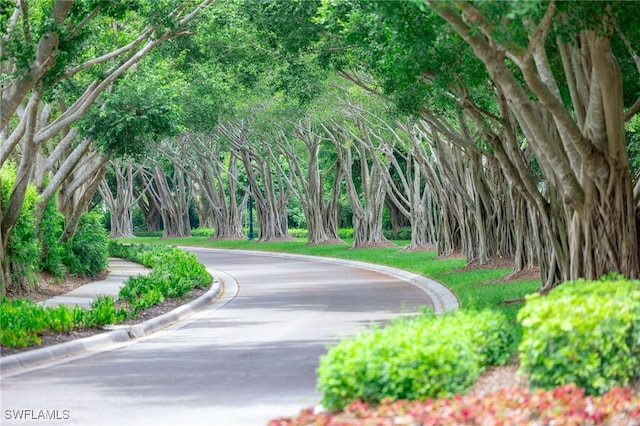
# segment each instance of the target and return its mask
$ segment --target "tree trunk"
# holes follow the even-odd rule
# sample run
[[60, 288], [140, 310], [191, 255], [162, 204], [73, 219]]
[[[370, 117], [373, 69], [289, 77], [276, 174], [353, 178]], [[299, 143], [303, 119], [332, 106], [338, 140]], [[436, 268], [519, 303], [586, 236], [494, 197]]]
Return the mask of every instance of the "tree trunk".
[[[348, 196], [353, 213], [354, 240], [351, 247], [356, 248], [381, 247], [391, 247], [396, 246], [385, 238], [382, 232], [382, 217], [385, 198], [387, 191], [387, 182], [383, 168], [388, 168], [388, 160], [382, 160], [371, 152], [375, 149], [362, 136], [344, 128], [340, 128], [331, 132], [331, 137], [340, 159]], [[359, 166], [360, 185], [357, 184], [353, 172], [354, 166]], [[367, 132], [366, 126], [361, 126], [360, 131]], [[355, 146], [349, 144], [348, 140], [355, 140]], [[355, 155], [359, 156], [356, 162]]]
[[[476, 56], [483, 61], [491, 78], [503, 93], [534, 153], [546, 178], [549, 208], [539, 207], [549, 255], [540, 261], [547, 279], [542, 290], [548, 291], [563, 280], [580, 278], [595, 279], [614, 271], [632, 279], [640, 275], [636, 218], [632, 184], [624, 142], [624, 119], [623, 96], [620, 70], [611, 50], [610, 41], [614, 18], [606, 14], [601, 16], [604, 26], [599, 30], [582, 30], [571, 44], [557, 41], [571, 95], [572, 111], [565, 107], [546, 56], [546, 38], [556, 16], [555, 3], [551, 2], [535, 31], [535, 35], [525, 50], [511, 50], [492, 38], [488, 18], [470, 4], [460, 5], [464, 18], [450, 7], [433, 7], [463, 38], [473, 49]], [[524, 83], [509, 69], [504, 57], [509, 57], [522, 73]], [[477, 22], [481, 30], [472, 29], [467, 22]]]
[[[295, 193], [303, 209], [307, 225], [309, 245], [330, 244], [344, 243], [338, 236], [337, 211], [342, 177], [340, 169], [334, 165], [322, 170], [320, 156], [323, 147], [327, 148], [327, 143], [321, 135], [314, 129], [312, 120], [308, 117], [293, 124], [295, 130], [292, 136], [286, 134], [281, 128], [274, 140], [274, 145], [277, 150], [277, 154], [287, 162], [291, 177], [289, 184]], [[325, 189], [325, 181], [329, 176], [333, 172], [333, 184], [328, 193]], [[286, 173], [280, 168], [281, 175], [287, 177]], [[274, 161], [279, 164], [274, 156]]]
[[258, 242], [281, 241], [289, 241], [293, 240], [288, 231], [287, 205], [291, 192], [291, 188], [281, 168], [274, 164], [272, 159], [274, 154], [266, 143], [249, 139], [251, 129], [249, 123], [237, 122], [219, 125], [219, 131], [227, 137], [231, 143], [233, 151], [243, 164], [246, 171], [249, 184], [248, 193], [254, 198], [258, 225]]
[[114, 172], [116, 180], [116, 195], [114, 196], [105, 178], [100, 184], [99, 191], [103, 199], [110, 211], [111, 238], [133, 237], [133, 217], [132, 210], [137, 201], [134, 197], [134, 183], [136, 175], [133, 171], [133, 165], [129, 160], [123, 164], [112, 160], [110, 163]]
[[190, 197], [183, 173], [175, 166], [170, 188], [167, 175], [160, 165], [155, 165], [153, 168], [153, 181], [154, 185], [149, 185], [151, 192], [156, 199], [156, 203], [160, 206], [160, 212], [163, 224], [163, 238], [183, 237], [187, 237], [191, 236], [191, 230], [189, 220], [189, 203]]

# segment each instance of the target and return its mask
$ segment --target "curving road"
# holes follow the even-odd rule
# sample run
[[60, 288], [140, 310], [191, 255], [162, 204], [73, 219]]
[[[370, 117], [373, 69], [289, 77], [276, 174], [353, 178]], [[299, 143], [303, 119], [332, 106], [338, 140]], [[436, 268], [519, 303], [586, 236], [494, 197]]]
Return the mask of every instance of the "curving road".
[[[433, 306], [431, 298], [419, 288], [399, 278], [346, 264], [261, 254], [217, 250], [191, 249], [211, 271], [219, 271], [225, 285], [225, 293], [221, 300], [172, 327], [139, 340], [113, 346], [101, 352], [74, 358], [33, 370], [4, 376], [1, 385], [1, 425], [201, 425], [214, 426], [263, 425], [271, 418], [296, 415], [300, 409], [317, 404], [321, 395], [315, 390], [315, 373], [320, 355], [340, 336], [352, 334], [372, 322], [383, 321], [399, 314], [416, 311], [421, 305]], [[53, 420], [18, 420], [19, 415], [26, 417], [50, 416]]]

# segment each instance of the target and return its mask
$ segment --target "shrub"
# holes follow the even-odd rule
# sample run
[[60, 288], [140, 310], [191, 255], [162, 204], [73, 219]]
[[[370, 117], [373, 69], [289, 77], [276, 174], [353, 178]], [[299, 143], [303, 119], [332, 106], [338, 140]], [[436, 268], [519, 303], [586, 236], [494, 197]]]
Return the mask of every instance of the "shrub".
[[383, 234], [387, 239], [392, 240], [411, 240], [412, 234], [412, 228], [409, 226], [403, 227], [393, 230], [395, 229], [383, 230]]
[[531, 385], [547, 388], [573, 383], [585, 389], [588, 394], [602, 394], [617, 385], [626, 385], [640, 376], [640, 282], [609, 278], [601, 281], [591, 282], [580, 280], [563, 284], [552, 291], [545, 297], [538, 295], [529, 296], [518, 317], [523, 329], [523, 336], [519, 347], [521, 371], [528, 374]]
[[24, 347], [35, 344], [40, 344], [41, 341], [38, 335], [44, 328], [46, 314], [44, 308], [28, 300], [24, 299], [9, 300], [3, 297], [0, 301], [0, 345], [8, 347]]
[[195, 256], [177, 248], [159, 245], [150, 245], [146, 246], [138, 245], [126, 246], [113, 242], [109, 244], [110, 253], [115, 256], [127, 258], [141, 263], [146, 266], [153, 268], [148, 275], [142, 275], [129, 278], [119, 293], [119, 298], [127, 302], [134, 315], [140, 310], [161, 302], [166, 298], [180, 298], [196, 287], [203, 287], [211, 283], [211, 277], [204, 266], [198, 262]]
[[44, 308], [44, 323], [42, 328], [55, 332], [64, 332], [73, 330], [76, 326], [75, 322], [78, 318], [76, 310], [82, 308], [69, 308], [63, 305], [59, 305], [58, 307]]
[[65, 247], [60, 241], [60, 237], [63, 231], [64, 225], [64, 215], [57, 211], [55, 201], [55, 197], [53, 197], [46, 207], [38, 230], [39, 234], [38, 236], [41, 243], [40, 265], [42, 269], [49, 272], [58, 278], [62, 278], [66, 274], [67, 269], [63, 262], [65, 251]]
[[126, 312], [122, 309], [117, 309], [115, 301], [111, 296], [100, 296], [92, 302], [91, 310], [85, 312], [84, 327], [92, 327], [111, 324], [124, 320], [127, 316]]
[[[37, 238], [34, 215], [37, 198], [37, 191], [33, 185], [29, 185], [26, 190], [22, 207], [18, 219], [13, 227], [7, 248], [5, 261], [9, 264], [11, 286], [16, 285], [23, 287], [36, 284], [36, 278], [35, 273], [39, 270], [40, 244]], [[16, 175], [16, 166], [8, 161], [0, 170], [1, 192], [2, 205], [7, 206], [15, 183]]]
[[107, 234], [105, 228], [102, 226], [101, 217], [98, 213], [91, 212], [84, 215], [81, 219], [77, 230], [75, 234], [67, 243], [66, 248], [65, 262], [68, 266], [71, 273], [90, 276], [94, 276], [106, 269], [108, 263], [107, 244]]
[[307, 229], [297, 228], [290, 228], [288, 231], [290, 236], [294, 238], [308, 238], [308, 231]]
[[194, 237], [207, 237], [209, 238], [214, 236], [215, 232], [213, 228], [197, 228], [191, 230], [191, 236]]
[[353, 228], [340, 228], [338, 231], [338, 235], [340, 239], [346, 240], [353, 239], [354, 237], [354, 232]]
[[322, 402], [325, 407], [331, 409], [341, 408], [358, 399], [376, 403], [386, 398], [396, 399], [422, 399], [426, 397], [447, 396], [467, 389], [487, 365], [504, 363], [509, 357], [512, 344], [507, 319], [500, 313], [490, 311], [476, 312], [456, 311], [458, 312], [437, 317], [428, 311], [419, 316], [394, 320], [384, 328], [376, 328], [340, 342], [321, 358], [318, 373], [318, 388], [323, 394]]
[[134, 231], [134, 235], [137, 237], [146, 237], [159, 238], [163, 236], [163, 231], [159, 230], [161, 231]]

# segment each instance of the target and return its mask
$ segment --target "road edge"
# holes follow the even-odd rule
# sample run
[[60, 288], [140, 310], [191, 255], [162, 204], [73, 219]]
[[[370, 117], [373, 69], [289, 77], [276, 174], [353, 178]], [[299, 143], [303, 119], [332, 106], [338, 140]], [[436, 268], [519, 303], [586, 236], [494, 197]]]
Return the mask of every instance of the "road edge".
[[182, 320], [209, 305], [223, 293], [224, 285], [222, 280], [216, 271], [208, 271], [212, 277], [211, 287], [207, 292], [191, 302], [166, 313], [137, 324], [116, 326], [111, 330], [93, 336], [77, 339], [62, 343], [11, 355], [0, 357], [0, 375], [13, 374], [49, 363], [91, 352], [96, 352], [106, 347], [116, 344], [120, 344], [147, 336]]

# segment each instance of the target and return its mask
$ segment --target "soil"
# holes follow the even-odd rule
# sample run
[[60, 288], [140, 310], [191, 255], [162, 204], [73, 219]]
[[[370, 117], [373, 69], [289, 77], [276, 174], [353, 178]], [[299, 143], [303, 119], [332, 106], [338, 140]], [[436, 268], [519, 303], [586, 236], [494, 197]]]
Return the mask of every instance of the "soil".
[[513, 269], [515, 265], [512, 258], [508, 257], [495, 256], [483, 263], [480, 263], [479, 260], [473, 260], [463, 267], [456, 270], [453, 272], [462, 272], [480, 269], [503, 269], [508, 268]]
[[42, 301], [52, 297], [66, 293], [71, 291], [78, 287], [93, 281], [99, 281], [107, 278], [108, 272], [107, 271], [92, 277], [86, 277], [70, 276], [60, 279], [48, 273], [41, 273], [37, 274], [38, 286], [23, 288], [21, 292], [8, 294], [8, 298], [27, 298], [34, 301]]
[[432, 244], [423, 244], [425, 245], [413, 246], [408, 246], [403, 249], [404, 251], [411, 252], [430, 252], [437, 251], [437, 249], [436, 245]]

